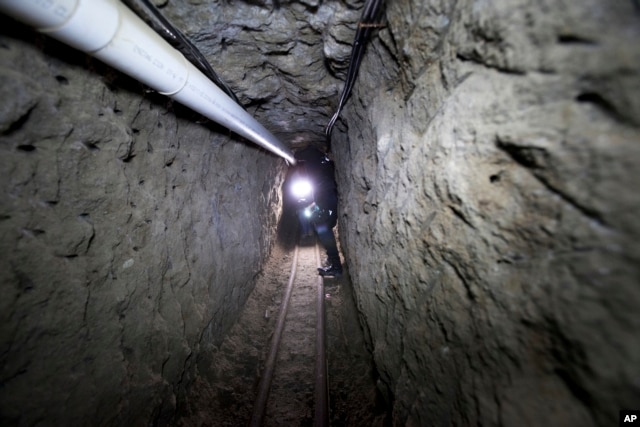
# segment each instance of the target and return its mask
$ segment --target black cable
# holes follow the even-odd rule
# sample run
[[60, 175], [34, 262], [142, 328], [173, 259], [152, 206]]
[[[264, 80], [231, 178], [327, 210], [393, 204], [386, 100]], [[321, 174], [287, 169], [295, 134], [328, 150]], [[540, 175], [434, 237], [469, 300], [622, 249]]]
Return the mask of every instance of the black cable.
[[231, 88], [218, 76], [204, 56], [193, 44], [190, 40], [183, 35], [174, 25], [163, 16], [149, 0], [123, 0], [123, 2], [160, 35], [175, 48], [179, 50], [190, 62], [218, 86], [222, 90], [239, 105], [243, 106]]
[[379, 13], [384, 0], [366, 0], [355, 36], [351, 54], [350, 62], [342, 92], [338, 104], [337, 110], [329, 121], [325, 130], [325, 135], [329, 152], [331, 149], [331, 136], [332, 130], [350, 94], [356, 79], [366, 44], [373, 29], [380, 26], [377, 23]]

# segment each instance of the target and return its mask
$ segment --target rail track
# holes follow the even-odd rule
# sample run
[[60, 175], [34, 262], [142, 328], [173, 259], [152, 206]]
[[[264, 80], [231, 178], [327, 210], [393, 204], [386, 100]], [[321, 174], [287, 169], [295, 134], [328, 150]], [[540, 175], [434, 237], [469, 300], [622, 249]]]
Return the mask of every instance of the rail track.
[[[339, 279], [320, 279], [315, 268], [319, 265], [319, 249], [313, 241], [299, 242], [297, 250], [295, 233], [287, 228], [276, 244], [238, 318], [223, 340], [217, 343], [203, 342], [203, 347], [209, 344], [196, 362], [198, 375], [192, 378], [189, 393], [178, 400], [179, 414], [174, 423], [175, 427], [207, 426], [212, 427], [232, 427], [252, 425], [273, 426], [385, 426], [386, 410], [380, 399], [371, 355], [366, 347], [347, 273]], [[317, 322], [326, 323], [326, 330], [317, 327]], [[318, 357], [324, 347], [327, 355]], [[330, 374], [321, 370], [326, 365]], [[287, 299], [286, 311], [282, 308]], [[325, 317], [318, 319], [318, 313]], [[321, 340], [326, 337], [325, 345]]]
[[293, 255], [289, 278], [281, 304], [275, 328], [261, 376], [251, 418], [249, 425], [253, 427], [277, 425], [312, 425], [322, 427], [329, 425], [329, 406], [325, 330], [324, 283], [322, 277], [318, 276], [316, 268], [321, 265], [318, 244], [312, 245], [296, 245]]

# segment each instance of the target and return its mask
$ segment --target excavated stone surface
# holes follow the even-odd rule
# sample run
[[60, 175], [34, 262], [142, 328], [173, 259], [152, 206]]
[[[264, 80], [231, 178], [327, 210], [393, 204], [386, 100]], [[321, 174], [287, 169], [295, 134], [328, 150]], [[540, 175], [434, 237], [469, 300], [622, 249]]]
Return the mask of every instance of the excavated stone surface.
[[[635, 408], [640, 400], [639, 287], [638, 163], [640, 146], [639, 9], [637, 1], [394, 0], [386, 3], [386, 28], [375, 31], [349, 103], [332, 134], [340, 196], [340, 235], [362, 323], [378, 369], [380, 390], [393, 406], [393, 425], [613, 425], [621, 408]], [[0, 40], [0, 169], [2, 173], [0, 291], [1, 425], [164, 425], [175, 419], [176, 401], [194, 381], [196, 359], [209, 360], [238, 315], [272, 244], [280, 208], [284, 163], [94, 60], [2, 18]], [[188, 35], [256, 118], [291, 147], [320, 141], [340, 91], [362, 2], [154, 0], [166, 16]]]
[[177, 27], [182, 29], [207, 57], [220, 77], [232, 87], [244, 105], [266, 124], [268, 128], [292, 146], [324, 142], [324, 128], [338, 98], [343, 83], [336, 76], [342, 77], [347, 66], [361, 5], [352, 6], [339, 2], [301, 2], [281, 3], [198, 1], [188, 8], [179, 2], [171, 2], [163, 11]]
[[341, 195], [341, 237], [378, 368], [394, 404], [394, 425], [615, 425], [620, 408], [635, 407], [640, 401], [639, 281], [640, 276], [638, 171], [635, 165], [640, 157], [639, 65], [640, 12], [631, 2], [463, 1], [427, 1], [392, 1], [387, 8], [388, 26], [368, 50], [356, 89], [340, 125], [348, 135], [336, 134], [334, 145]]
[[[175, 416], [176, 401], [195, 380], [195, 360], [210, 357], [237, 317], [271, 248], [281, 207], [280, 189], [285, 163], [202, 118], [102, 64], [2, 16], [0, 47], [0, 169], [4, 175], [0, 211], [2, 299], [0, 417], [2, 425], [130, 425], [165, 424]], [[340, 3], [295, 3], [278, 9], [273, 5], [195, 1], [160, 1], [153, 2], [208, 56], [217, 72], [232, 86], [251, 114], [285, 142], [294, 145], [318, 139], [340, 86], [339, 76], [350, 53], [348, 24], [359, 13], [355, 7]]]
[[281, 199], [279, 188], [284, 162], [248, 143], [228, 138], [222, 130], [210, 124], [197, 124], [203, 119], [155, 94], [145, 93], [140, 85], [59, 44], [13, 26], [0, 40], [1, 107], [0, 168], [3, 174], [0, 209], [1, 282], [0, 315], [1, 352], [0, 425], [146, 425], [172, 418], [177, 394], [189, 383], [197, 355], [220, 342], [235, 320], [272, 245]]

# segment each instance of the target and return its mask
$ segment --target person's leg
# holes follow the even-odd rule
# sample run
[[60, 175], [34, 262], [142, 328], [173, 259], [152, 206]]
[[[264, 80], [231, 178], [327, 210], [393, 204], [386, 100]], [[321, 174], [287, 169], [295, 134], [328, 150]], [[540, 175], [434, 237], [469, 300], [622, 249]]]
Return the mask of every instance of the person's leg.
[[300, 233], [302, 237], [306, 237], [310, 235], [311, 235], [311, 226], [309, 220], [304, 213], [304, 209], [300, 209], [299, 211], [298, 209], [298, 216], [300, 227]]
[[318, 269], [320, 275], [336, 276], [342, 273], [342, 267], [335, 237], [333, 229], [328, 226], [328, 224], [316, 224], [315, 228], [320, 242], [326, 251], [329, 265], [326, 267]]

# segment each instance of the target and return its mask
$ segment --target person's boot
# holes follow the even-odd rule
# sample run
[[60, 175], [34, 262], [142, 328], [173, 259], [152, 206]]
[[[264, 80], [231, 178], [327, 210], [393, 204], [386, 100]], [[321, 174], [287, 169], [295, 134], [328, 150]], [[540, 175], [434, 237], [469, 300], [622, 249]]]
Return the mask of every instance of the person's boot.
[[330, 259], [327, 266], [318, 268], [318, 274], [324, 277], [327, 276], [338, 277], [342, 275], [342, 267], [339, 259]]

